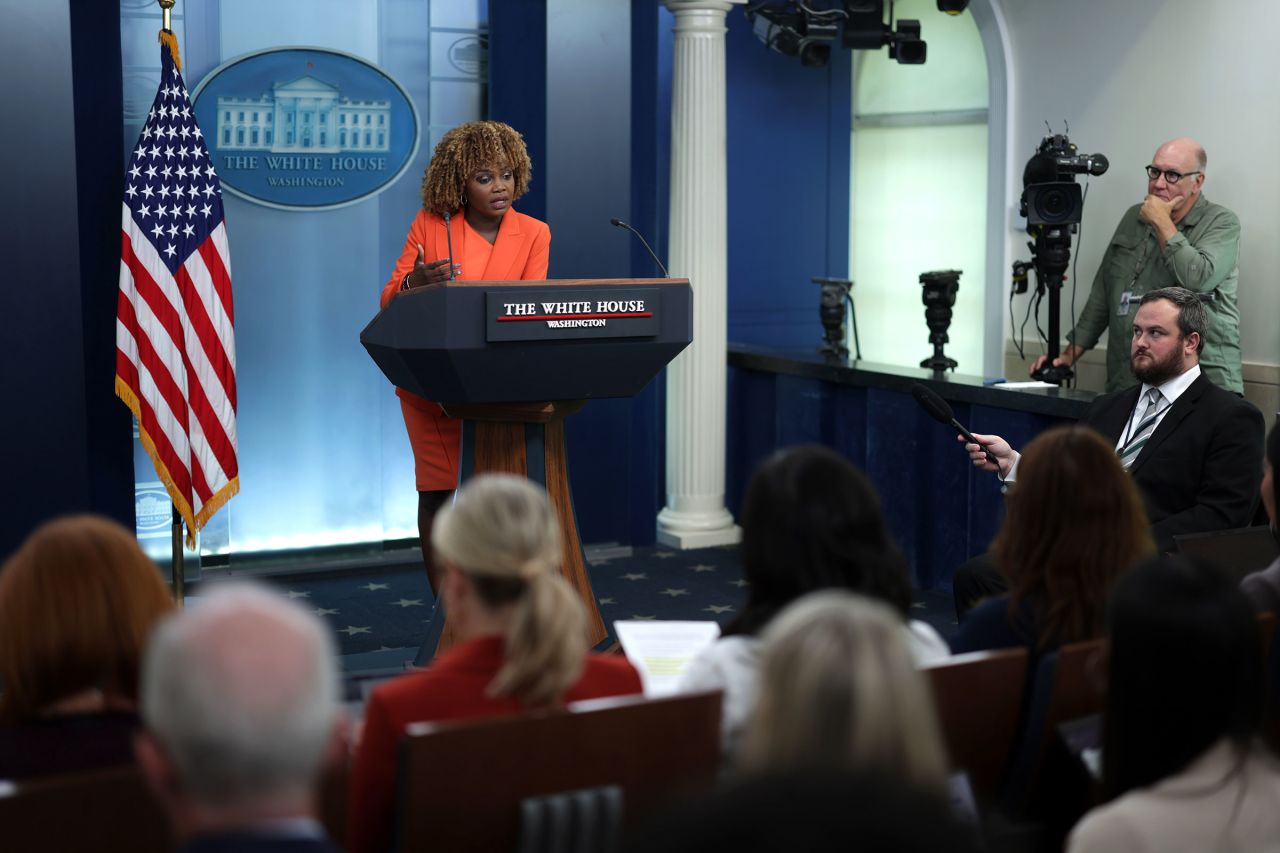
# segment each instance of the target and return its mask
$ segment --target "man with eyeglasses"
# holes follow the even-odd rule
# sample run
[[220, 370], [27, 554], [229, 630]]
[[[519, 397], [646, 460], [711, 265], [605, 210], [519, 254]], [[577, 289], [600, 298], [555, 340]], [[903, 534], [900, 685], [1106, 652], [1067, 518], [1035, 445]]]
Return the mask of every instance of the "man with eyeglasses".
[[[1178, 138], [1161, 146], [1146, 169], [1148, 180], [1146, 199], [1125, 212], [1105, 252], [1088, 297], [1073, 330], [1066, 335], [1069, 343], [1055, 364], [1070, 365], [1107, 333], [1107, 392], [1117, 391], [1135, 384], [1127, 345], [1136, 309], [1143, 295], [1164, 287], [1179, 286], [1200, 294], [1210, 319], [1199, 364], [1209, 381], [1236, 394], [1243, 394], [1237, 296], [1240, 225], [1235, 213], [1206, 199], [1200, 191], [1205, 180], [1206, 156], [1203, 148], [1191, 138]], [[1031, 369], [1042, 367], [1046, 356], [1040, 356]]]

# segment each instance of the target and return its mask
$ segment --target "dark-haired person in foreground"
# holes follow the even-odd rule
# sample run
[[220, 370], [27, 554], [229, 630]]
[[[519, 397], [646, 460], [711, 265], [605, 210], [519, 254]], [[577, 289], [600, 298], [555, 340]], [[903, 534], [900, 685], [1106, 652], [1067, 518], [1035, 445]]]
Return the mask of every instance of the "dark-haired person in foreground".
[[736, 853], [830, 853], [834, 851], [861, 851], [865, 853], [973, 853], [981, 849], [972, 828], [961, 823], [935, 792], [922, 790], [892, 773], [840, 770], [828, 766], [801, 768], [750, 776], [673, 807], [633, 833], [623, 848], [624, 853], [703, 853], [707, 851], [732, 851]]
[[[1273, 535], [1280, 545], [1280, 421], [1271, 430], [1267, 440], [1266, 455], [1260, 493]], [[1242, 589], [1257, 610], [1280, 615], [1280, 557], [1263, 570], [1248, 575], [1242, 582]]]
[[1259, 740], [1265, 704], [1261, 631], [1248, 602], [1227, 576], [1210, 566], [1176, 556], [1153, 559], [1128, 572], [1115, 587], [1108, 609], [1109, 663], [1103, 738], [1103, 783], [1111, 802], [1088, 813], [1070, 835], [1068, 853], [1168, 851], [1259, 851], [1280, 849], [1280, 764]]
[[[1158, 550], [1173, 551], [1175, 535], [1249, 526], [1257, 504], [1263, 454], [1263, 418], [1251, 403], [1214, 385], [1201, 372], [1199, 361], [1208, 321], [1204, 306], [1196, 294], [1182, 288], [1164, 288], [1144, 295], [1133, 319], [1130, 364], [1139, 386], [1096, 398], [1081, 421], [1110, 441], [1141, 492]], [[981, 444], [964, 444], [975, 466], [1014, 481], [1019, 454], [997, 435], [975, 435]], [[999, 466], [988, 461], [983, 448], [995, 454]]]
[[812, 445], [781, 449], [759, 465], [748, 486], [742, 513], [743, 540], [740, 552], [744, 577], [751, 584], [744, 610], [725, 628], [723, 636], [695, 658], [681, 678], [682, 691], [724, 690], [721, 734], [726, 757], [733, 764], [739, 738], [756, 705], [760, 660], [760, 633], [782, 609], [805, 594], [822, 589], [847, 589], [888, 605], [900, 620], [900, 627], [915, 664], [920, 667], [949, 657], [949, 647], [929, 625], [909, 618], [911, 595], [909, 565], [885, 525], [879, 498], [869, 480], [849, 460], [828, 448]]
[[338, 706], [338, 674], [332, 635], [314, 614], [262, 587], [237, 582], [203, 596], [196, 605], [160, 625], [148, 649], [143, 672], [141, 708], [146, 730], [136, 739], [137, 758], [151, 787], [171, 818], [180, 853], [338, 853], [318, 819], [318, 790], [322, 771], [338, 762], [346, 751], [345, 719]]

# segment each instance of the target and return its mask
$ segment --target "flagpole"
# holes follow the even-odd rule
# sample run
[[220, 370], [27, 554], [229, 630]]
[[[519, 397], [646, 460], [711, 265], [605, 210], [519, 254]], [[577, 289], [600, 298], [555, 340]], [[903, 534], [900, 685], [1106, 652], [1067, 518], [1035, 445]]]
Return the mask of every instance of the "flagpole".
[[[183, 606], [185, 594], [185, 574], [183, 536], [183, 519], [175, 503], [172, 512], [172, 531], [171, 540], [172, 554], [171, 563], [173, 592], [176, 603], [179, 608]], [[172, 33], [171, 11], [177, 0], [156, 0], [162, 9], [162, 32]]]
[[[177, 0], [157, 0], [164, 13], [160, 51], [161, 80], [131, 160], [122, 203], [120, 284], [117, 308], [116, 393], [137, 419], [140, 438], [174, 506], [172, 571], [174, 595], [180, 603], [185, 592], [184, 549], [198, 553], [198, 531], [239, 489], [235, 419], [236, 397], [232, 296], [224, 214], [220, 186], [181, 75], [181, 63], [169, 13]], [[209, 369], [183, 372], [189, 347], [200, 349]], [[176, 200], [184, 194], [190, 199], [185, 208]], [[189, 278], [196, 286], [181, 285]]]
[[175, 505], [172, 514], [172, 533], [171, 537], [172, 551], [172, 572], [173, 592], [177, 608], [182, 608], [185, 595], [185, 574], [183, 540], [183, 518]]

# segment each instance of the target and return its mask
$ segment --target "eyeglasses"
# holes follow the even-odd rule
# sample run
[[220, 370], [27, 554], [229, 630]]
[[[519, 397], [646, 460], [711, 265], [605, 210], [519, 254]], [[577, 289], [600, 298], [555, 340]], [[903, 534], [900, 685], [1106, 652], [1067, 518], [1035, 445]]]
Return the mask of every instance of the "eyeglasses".
[[1162, 170], [1152, 164], [1144, 168], [1150, 180], [1157, 180], [1162, 174], [1168, 184], [1176, 184], [1181, 178], [1202, 174], [1199, 170], [1185, 173], [1181, 173], [1171, 170]]

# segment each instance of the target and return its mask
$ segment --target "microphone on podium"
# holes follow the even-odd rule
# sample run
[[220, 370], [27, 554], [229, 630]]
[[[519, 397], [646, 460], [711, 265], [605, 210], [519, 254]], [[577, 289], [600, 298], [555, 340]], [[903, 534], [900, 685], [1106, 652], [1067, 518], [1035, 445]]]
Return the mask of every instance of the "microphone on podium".
[[451, 239], [451, 230], [450, 226], [451, 218], [451, 213], [445, 212], [442, 216], [446, 229], [446, 235], [448, 252], [449, 256], [448, 260], [449, 264], [449, 279], [454, 281], [455, 277], [454, 264]]
[[[982, 446], [980, 442], [962, 425], [956, 419], [950, 405], [929, 388], [916, 382], [911, 389], [912, 395], [920, 406], [934, 419], [957, 430], [968, 442]], [[993, 452], [983, 447], [984, 452], [988, 460], [994, 465], [999, 465]]]
[[634, 227], [618, 218], [611, 218], [611, 224], [629, 231], [637, 237], [660, 269], [665, 277], [669, 278], [671, 277], [666, 268], [641, 234]]

